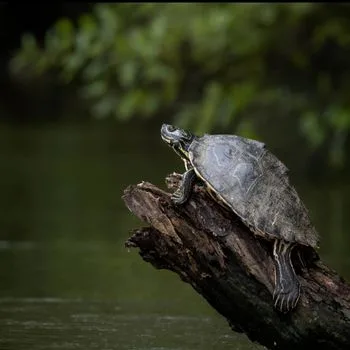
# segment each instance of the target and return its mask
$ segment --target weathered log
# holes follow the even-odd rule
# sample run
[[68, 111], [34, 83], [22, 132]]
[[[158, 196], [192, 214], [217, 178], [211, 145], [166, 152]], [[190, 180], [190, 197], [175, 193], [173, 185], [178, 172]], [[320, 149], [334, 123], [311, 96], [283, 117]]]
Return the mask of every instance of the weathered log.
[[[307, 268], [300, 265], [297, 272], [301, 283], [302, 292], [296, 309], [287, 314], [281, 314], [273, 308], [272, 295], [274, 283], [274, 267], [272, 257], [272, 243], [255, 237], [238, 217], [212, 200], [200, 186], [196, 186], [188, 203], [179, 207], [173, 204], [168, 193], [149, 183], [144, 182], [128, 187], [125, 191], [123, 198], [130, 211], [151, 226], [135, 230], [126, 243], [127, 247], [138, 247], [142, 258], [157, 268], [172, 270], [199, 293], [222, 315], [226, 318], [234, 331], [243, 332], [251, 339], [271, 349], [294, 349], [314, 346], [318, 349], [350, 349], [350, 286], [335, 272], [318, 259], [309, 259]], [[174, 174], [167, 178], [169, 188], [176, 187], [181, 176]]]

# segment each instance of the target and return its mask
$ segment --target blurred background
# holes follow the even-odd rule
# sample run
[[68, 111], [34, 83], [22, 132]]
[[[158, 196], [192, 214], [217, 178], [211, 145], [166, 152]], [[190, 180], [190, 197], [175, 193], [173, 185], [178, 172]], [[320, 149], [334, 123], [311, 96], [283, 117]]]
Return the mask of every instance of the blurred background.
[[142, 261], [137, 252], [124, 249], [124, 243], [132, 229], [142, 224], [125, 207], [121, 197], [126, 186], [146, 180], [165, 188], [164, 177], [174, 171], [183, 172], [183, 163], [160, 139], [159, 130], [163, 122], [172, 123], [199, 133], [234, 133], [262, 141], [289, 167], [291, 178], [308, 209], [321, 238], [320, 257], [346, 279], [350, 280], [350, 222], [349, 139], [350, 117], [350, 6], [345, 4], [117, 4], [71, 3], [21, 4], [0, 3], [0, 177], [0, 349], [260, 349], [243, 336], [232, 332], [224, 319], [208, 306], [206, 302], [174, 274], [167, 271], [157, 271]]

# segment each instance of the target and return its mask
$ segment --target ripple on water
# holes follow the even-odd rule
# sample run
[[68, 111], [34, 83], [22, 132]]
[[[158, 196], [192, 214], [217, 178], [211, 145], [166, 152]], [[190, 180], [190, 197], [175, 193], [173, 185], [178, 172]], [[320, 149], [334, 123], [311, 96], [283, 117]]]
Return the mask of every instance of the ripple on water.
[[153, 313], [137, 313], [137, 308], [124, 307], [111, 302], [88, 301], [51, 298], [39, 299], [27, 299], [2, 298], [0, 302], [0, 346], [1, 350], [87, 349], [112, 350], [116, 349], [125, 350], [197, 350], [216, 349], [220, 350], [233, 349], [260, 349], [256, 345], [249, 342], [244, 336], [233, 333], [221, 318], [201, 317], [181, 315], [161, 315]]

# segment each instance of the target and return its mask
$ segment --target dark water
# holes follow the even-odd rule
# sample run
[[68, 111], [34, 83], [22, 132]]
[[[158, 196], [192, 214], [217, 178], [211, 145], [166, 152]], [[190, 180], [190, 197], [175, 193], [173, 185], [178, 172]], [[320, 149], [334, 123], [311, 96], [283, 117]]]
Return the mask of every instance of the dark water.
[[[100, 122], [90, 125], [0, 126], [0, 349], [134, 349], [138, 350], [203, 349], [260, 349], [258, 345], [250, 343], [244, 335], [233, 333], [224, 319], [208, 306], [206, 302], [174, 274], [167, 271], [158, 271], [142, 261], [136, 250], [128, 251], [123, 246], [131, 229], [141, 224], [124, 206], [121, 197], [123, 189], [129, 184], [147, 180], [164, 187], [164, 176], [174, 170], [180, 171], [183, 165], [160, 140], [158, 127], [144, 125], [137, 127], [110, 125]], [[349, 211], [350, 184], [309, 184], [299, 177], [298, 189], [310, 210], [314, 222], [322, 237], [321, 257], [346, 278], [350, 280], [350, 236], [347, 231], [350, 223]]]

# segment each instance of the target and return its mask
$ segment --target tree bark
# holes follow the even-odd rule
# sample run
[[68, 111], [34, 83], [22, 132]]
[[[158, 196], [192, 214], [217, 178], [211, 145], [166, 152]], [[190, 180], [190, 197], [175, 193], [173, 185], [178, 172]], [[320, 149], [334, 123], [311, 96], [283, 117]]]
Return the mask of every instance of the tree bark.
[[[271, 349], [294, 349], [314, 346], [318, 349], [350, 349], [350, 286], [334, 271], [329, 268], [319, 259], [314, 259], [311, 250], [304, 255], [310, 257], [305, 268], [293, 256], [301, 286], [301, 295], [296, 309], [285, 315], [278, 312], [273, 308], [272, 295], [274, 284], [274, 268], [272, 254], [272, 243], [257, 237], [230, 211], [213, 201], [201, 187], [196, 185], [189, 201], [184, 206], [175, 206], [170, 199], [170, 194], [145, 181], [137, 185], [130, 186], [125, 190], [123, 198], [130, 211], [151, 226], [135, 230], [126, 243], [127, 247], [137, 247], [143, 259], [159, 269], [167, 269], [175, 272], [199, 293], [222, 315], [226, 318], [234, 331], [243, 332], [251, 339]], [[174, 190], [182, 176], [176, 174], [171, 174], [167, 179], [168, 187]]]

